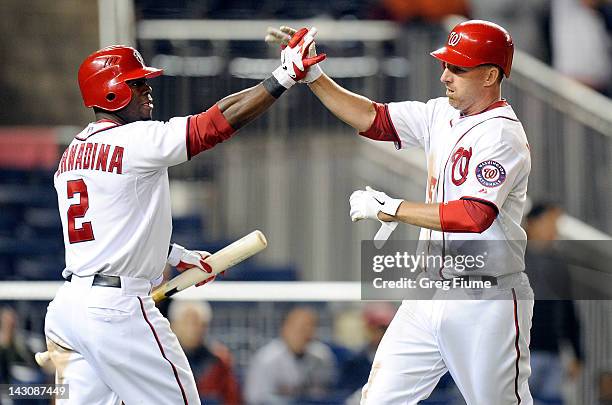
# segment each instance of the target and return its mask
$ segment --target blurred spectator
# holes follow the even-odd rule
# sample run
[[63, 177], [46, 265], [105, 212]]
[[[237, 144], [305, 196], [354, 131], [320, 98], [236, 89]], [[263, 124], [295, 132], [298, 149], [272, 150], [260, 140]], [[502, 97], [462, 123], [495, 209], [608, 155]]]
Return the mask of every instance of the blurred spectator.
[[571, 282], [567, 266], [554, 251], [553, 244], [558, 235], [557, 222], [563, 211], [552, 203], [535, 203], [526, 218], [526, 229], [529, 242], [525, 255], [526, 271], [534, 288], [535, 300], [531, 332], [531, 364], [532, 372], [529, 383], [535, 404], [562, 404], [562, 387], [564, 378], [560, 352], [561, 343], [566, 342], [573, 348], [574, 356], [567, 366], [567, 377], [574, 382], [579, 376], [582, 366], [582, 351], [580, 339], [580, 327], [573, 302], [569, 300], [571, 287]]
[[608, 0], [592, 0], [595, 9], [600, 12], [603, 17], [608, 35], [612, 30], [612, 1]]
[[599, 382], [599, 393], [600, 405], [612, 405], [612, 372], [603, 372], [600, 377]]
[[348, 392], [360, 391], [363, 386], [367, 381], [371, 368], [376, 350], [396, 311], [396, 307], [387, 302], [374, 302], [366, 304], [363, 310], [362, 315], [366, 332], [367, 342], [365, 346], [342, 366], [341, 375], [339, 382], [339, 388]]
[[29, 347], [25, 344], [25, 340], [18, 329], [18, 320], [17, 313], [11, 308], [5, 307], [0, 310], [0, 383], [5, 384], [20, 382], [31, 382], [38, 378], [38, 371], [34, 359], [34, 354]]
[[563, 73], [599, 91], [605, 91], [609, 89], [610, 79], [610, 65], [612, 61], [610, 54], [610, 37], [607, 32], [603, 15], [595, 9], [598, 5], [598, 0], [555, 0], [551, 12], [551, 33], [553, 52], [553, 67]]
[[242, 403], [239, 386], [232, 369], [232, 360], [228, 349], [220, 343], [210, 344], [206, 338], [209, 325], [212, 318], [212, 309], [207, 302], [181, 300], [172, 302], [169, 308], [169, 318], [172, 330], [176, 335], [188, 359], [195, 378], [200, 396], [206, 399], [217, 401], [221, 404], [230, 405], [237, 405]]
[[373, 11], [373, 17], [389, 19], [401, 23], [417, 21], [436, 22], [449, 15], [454, 14], [468, 16], [468, 10], [467, 0], [413, 0], [409, 1], [403, 0], [381, 0], [378, 9]]
[[488, 20], [496, 23], [506, 28], [512, 35], [516, 47], [545, 62], [550, 63], [549, 29], [550, 7], [551, 0], [468, 0], [471, 18]]
[[282, 325], [280, 338], [274, 339], [256, 352], [251, 360], [246, 377], [245, 395], [248, 405], [273, 405], [288, 404], [302, 400], [312, 400], [325, 398], [334, 382], [335, 368], [332, 352], [327, 345], [315, 340], [318, 319], [314, 310], [304, 307], [297, 307], [289, 312]]

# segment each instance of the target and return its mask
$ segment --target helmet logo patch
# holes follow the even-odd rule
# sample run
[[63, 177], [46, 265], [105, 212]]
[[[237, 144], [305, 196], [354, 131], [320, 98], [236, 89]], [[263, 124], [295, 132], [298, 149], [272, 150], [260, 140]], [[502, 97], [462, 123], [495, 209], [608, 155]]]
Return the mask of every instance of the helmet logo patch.
[[118, 64], [120, 57], [116, 56], [109, 56], [111, 57], [107, 57], [104, 63], [104, 66], [105, 68], [110, 66]]
[[450, 33], [448, 40], [448, 45], [455, 47], [460, 41], [461, 37], [461, 35], [454, 31]]
[[134, 52], [134, 56], [136, 59], [137, 60], [143, 65], [144, 65], [144, 61], [142, 57], [139, 52], [135, 50]]

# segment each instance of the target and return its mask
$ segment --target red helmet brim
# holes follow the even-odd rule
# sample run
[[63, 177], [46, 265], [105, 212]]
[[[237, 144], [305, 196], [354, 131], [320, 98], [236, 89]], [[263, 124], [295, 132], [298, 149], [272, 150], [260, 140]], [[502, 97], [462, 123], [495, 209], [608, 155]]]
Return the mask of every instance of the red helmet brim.
[[136, 69], [122, 74], [117, 77], [117, 80], [124, 82], [129, 80], [133, 80], [137, 79], [146, 78], [148, 79], [157, 77], [163, 74], [163, 69], [154, 68], [150, 67], [143, 67], [145, 68]]
[[468, 56], [445, 46], [435, 51], [431, 52], [430, 55], [439, 60], [456, 66], [468, 68], [475, 67], [483, 63], [481, 61], [473, 59]]

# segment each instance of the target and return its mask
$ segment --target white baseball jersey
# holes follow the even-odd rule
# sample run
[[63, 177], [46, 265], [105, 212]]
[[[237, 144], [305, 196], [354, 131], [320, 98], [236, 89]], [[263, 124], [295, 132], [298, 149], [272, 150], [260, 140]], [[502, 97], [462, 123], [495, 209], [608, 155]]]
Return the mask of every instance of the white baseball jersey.
[[[389, 115], [399, 138], [397, 148], [420, 146], [426, 151], [428, 172], [426, 203], [442, 203], [460, 199], [471, 199], [492, 204], [497, 208], [498, 214], [492, 225], [482, 233], [449, 233], [422, 229], [420, 239], [427, 242], [429, 252], [447, 251], [454, 241], [465, 240], [491, 241], [487, 250], [493, 266], [488, 266], [481, 272], [471, 273], [498, 276], [524, 270], [524, 254], [526, 235], [520, 225], [526, 200], [527, 184], [531, 165], [529, 147], [524, 130], [511, 107], [504, 100], [496, 103], [482, 113], [460, 117], [460, 112], [449, 104], [446, 97], [431, 100], [426, 103], [410, 101], [388, 104]], [[459, 272], [445, 267], [440, 275], [453, 276]]]
[[[431, 300], [404, 300], [378, 347], [368, 381], [362, 390], [361, 405], [416, 405], [429, 396], [442, 376], [449, 370], [468, 405], [493, 404], [534, 404], [527, 384], [530, 373], [529, 334], [533, 308], [533, 294], [523, 270], [525, 233], [520, 226], [525, 200], [530, 163], [529, 149], [524, 131], [511, 107], [504, 102], [496, 103], [482, 113], [463, 117], [443, 97], [426, 102], [404, 102], [388, 104], [389, 116], [398, 138], [398, 147], [421, 146], [427, 154], [428, 174], [426, 202], [443, 203], [464, 198], [472, 199], [494, 205], [499, 212], [492, 225], [481, 234], [440, 232], [423, 229], [420, 238], [428, 253], [437, 256], [455, 252], [470, 244], [467, 240], [479, 241], [475, 248], [486, 248], [493, 256], [482, 272], [470, 272], [477, 275], [506, 276], [496, 287], [484, 290], [464, 288], [447, 291], [439, 289]], [[441, 269], [427, 269], [428, 276], [448, 278], [459, 275], [460, 271], [445, 264]]]
[[57, 193], [66, 251], [66, 267], [63, 272], [64, 277], [73, 274], [83, 277], [97, 273], [153, 280], [161, 275], [166, 261], [172, 228], [167, 167], [187, 161], [187, 117], [176, 117], [167, 122], [153, 121], [140, 121], [124, 125], [107, 120], [103, 120], [90, 124], [74, 138], [62, 156], [53, 180]]

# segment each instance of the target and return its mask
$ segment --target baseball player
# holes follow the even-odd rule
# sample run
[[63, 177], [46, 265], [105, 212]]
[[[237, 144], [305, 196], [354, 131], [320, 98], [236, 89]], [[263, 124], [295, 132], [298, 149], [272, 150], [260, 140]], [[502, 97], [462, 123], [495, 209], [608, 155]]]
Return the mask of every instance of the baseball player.
[[146, 66], [138, 51], [128, 46], [111, 46], [95, 52], [86, 58], [79, 69], [78, 80], [85, 106], [93, 108], [96, 119], [75, 137], [61, 157], [54, 180], [62, 223], [66, 254], [66, 266], [62, 274], [66, 281], [48, 307], [45, 323], [45, 332], [58, 383], [69, 384], [69, 399], [57, 403], [93, 405], [98, 404], [200, 404], [194, 379], [186, 358], [167, 321], [155, 307], [149, 292], [160, 280], [166, 262], [183, 269], [194, 265], [206, 270], [200, 254], [176, 245], [169, 246], [172, 228], [167, 167], [182, 163], [228, 139], [239, 129], [264, 112], [281, 94], [304, 76], [310, 66], [324, 60], [325, 54], [310, 58], [307, 51], [317, 31], [301, 29], [282, 52], [282, 65], [260, 84], [224, 98], [204, 112], [163, 122], [151, 120], [154, 104], [149, 80], [162, 74], [162, 70]]
[[[331, 112], [372, 140], [395, 142], [398, 149], [414, 146], [425, 149], [428, 174], [425, 204], [390, 197], [385, 193], [368, 188], [356, 191], [350, 197], [350, 215], [353, 221], [368, 219], [381, 221], [387, 237], [395, 223], [402, 222], [422, 227], [420, 239], [432, 252], [443, 252], [453, 241], [468, 240], [484, 242], [497, 241], [497, 261], [505, 265], [487, 267], [486, 272], [465, 274], [443, 266], [433, 272], [438, 280], [471, 279], [489, 282], [492, 288], [482, 293], [483, 300], [444, 300], [457, 292], [437, 293], [439, 299], [404, 301], [382, 340], [375, 357], [369, 379], [362, 392], [361, 404], [415, 404], [428, 397], [443, 374], [450, 372], [469, 405], [533, 404], [527, 383], [530, 373], [528, 344], [533, 305], [533, 294], [523, 270], [525, 233], [520, 226], [525, 203], [530, 163], [529, 146], [522, 126], [510, 105], [501, 96], [502, 79], [510, 75], [513, 55], [513, 42], [509, 33], [500, 26], [486, 21], [472, 20], [457, 25], [449, 35], [446, 45], [430, 54], [442, 63], [441, 81], [446, 89], [446, 96], [424, 102], [410, 101], [384, 104], [375, 102], [342, 88], [317, 68], [311, 69], [304, 79], [314, 93]], [[292, 30], [286, 26], [279, 30], [270, 30], [267, 40], [282, 41]]]

